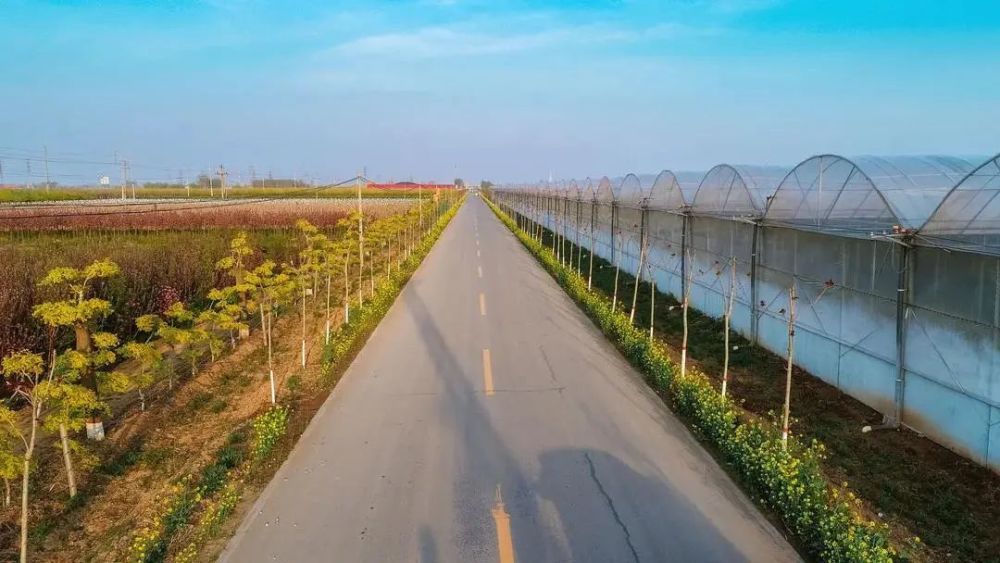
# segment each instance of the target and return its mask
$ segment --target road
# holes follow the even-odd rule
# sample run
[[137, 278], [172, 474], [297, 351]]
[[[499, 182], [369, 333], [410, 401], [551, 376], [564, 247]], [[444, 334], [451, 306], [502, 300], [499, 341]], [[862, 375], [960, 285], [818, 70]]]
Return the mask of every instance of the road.
[[699, 445], [612, 346], [478, 198], [470, 196], [317, 415], [222, 554], [221, 561], [470, 562], [797, 561], [796, 552]]

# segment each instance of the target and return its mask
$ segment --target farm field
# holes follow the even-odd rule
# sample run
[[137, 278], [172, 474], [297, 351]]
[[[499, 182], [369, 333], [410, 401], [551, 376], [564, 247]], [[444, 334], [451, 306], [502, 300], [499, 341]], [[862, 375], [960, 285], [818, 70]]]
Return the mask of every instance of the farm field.
[[[74, 202], [43, 206], [48, 215], [23, 219], [15, 230], [5, 216], [0, 241], [0, 261], [9, 266], [0, 275], [0, 320], [6, 328], [0, 341], [4, 375], [15, 398], [0, 409], [7, 424], [0, 436], [0, 470], [8, 492], [0, 514], [0, 555], [16, 560], [23, 530], [34, 560], [69, 561], [191, 561], [225, 524], [227, 515], [269, 475], [335, 382], [338, 368], [386, 304], [385, 298], [416, 265], [458, 199], [458, 192], [417, 199], [363, 199], [361, 215], [355, 201], [322, 200], [262, 201], [230, 208], [162, 202], [138, 206], [144, 213], [121, 214], [124, 206]], [[21, 526], [22, 459], [25, 453], [20, 436], [31, 444], [27, 528]], [[102, 441], [87, 440], [83, 427], [100, 419], [107, 437]], [[98, 209], [100, 222], [74, 222]], [[39, 426], [32, 431], [30, 409], [37, 409]], [[31, 206], [0, 211], [22, 213]]]
[[[41, 202], [83, 200], [121, 200], [121, 193], [118, 187], [101, 188], [75, 187], [57, 187], [46, 190], [42, 188], [24, 188], [0, 187], [0, 203]], [[301, 187], [234, 187], [226, 190], [226, 198], [297, 198], [348, 199], [357, 198], [357, 190], [354, 186], [322, 187]], [[219, 188], [193, 187], [188, 190], [180, 186], [172, 187], [143, 187], [134, 189], [136, 199], [209, 199], [215, 201], [221, 201], [221, 193]], [[420, 195], [417, 190], [391, 190], [364, 188], [360, 191], [363, 198], [408, 198], [417, 199]], [[127, 195], [130, 200], [133, 192], [129, 188]], [[426, 192], [423, 197], [430, 197]]]
[[[0, 204], [0, 230], [9, 232], [106, 230], [123, 231], [234, 228], [257, 229], [275, 228], [290, 225], [297, 219], [304, 219], [322, 228], [333, 227], [341, 219], [357, 208], [357, 200], [308, 198], [283, 198], [274, 200], [210, 200], [188, 201], [172, 199], [144, 200], [78, 200], [40, 203]], [[407, 198], [365, 198], [366, 213], [380, 217], [401, 212], [412, 206], [415, 200]]]

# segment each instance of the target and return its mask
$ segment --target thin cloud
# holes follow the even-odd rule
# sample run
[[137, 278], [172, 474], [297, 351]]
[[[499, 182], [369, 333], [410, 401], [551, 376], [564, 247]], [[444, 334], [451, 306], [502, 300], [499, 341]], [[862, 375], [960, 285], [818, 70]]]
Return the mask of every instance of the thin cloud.
[[685, 34], [712, 34], [717, 30], [694, 30], [680, 24], [665, 23], [638, 29], [630, 29], [601, 26], [558, 27], [527, 33], [518, 33], [504, 35], [465, 30], [449, 27], [427, 27], [408, 32], [388, 33], [365, 36], [342, 43], [329, 51], [333, 54], [356, 56], [376, 56], [414, 58], [430, 58], [505, 54], [537, 50], [556, 46], [637, 42], [654, 40]]

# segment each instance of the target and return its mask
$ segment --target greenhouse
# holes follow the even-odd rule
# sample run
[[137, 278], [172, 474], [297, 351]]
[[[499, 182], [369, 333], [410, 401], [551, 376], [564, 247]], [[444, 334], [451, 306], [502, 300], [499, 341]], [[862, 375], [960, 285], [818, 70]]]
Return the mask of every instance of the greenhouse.
[[795, 288], [795, 364], [882, 413], [887, 427], [903, 424], [984, 465], [1000, 470], [1000, 155], [984, 162], [944, 156], [904, 157], [847, 157], [825, 154], [809, 158], [792, 168], [719, 165], [702, 175], [694, 190], [690, 173], [662, 172], [647, 186], [637, 176], [553, 185], [508, 186], [496, 189], [493, 197], [524, 224], [532, 222], [559, 234], [558, 255], [588, 278], [588, 265], [565, 252], [567, 241], [589, 249], [621, 270], [642, 278], [709, 315], [722, 317], [729, 296], [733, 297], [732, 327], [754, 343], [784, 357], [787, 353], [790, 288]]

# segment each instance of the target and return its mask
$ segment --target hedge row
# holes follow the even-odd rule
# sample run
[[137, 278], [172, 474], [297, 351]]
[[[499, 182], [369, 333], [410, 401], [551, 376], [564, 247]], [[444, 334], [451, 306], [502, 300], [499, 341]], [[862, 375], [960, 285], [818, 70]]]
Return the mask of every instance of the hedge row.
[[775, 424], [746, 417], [738, 406], [715, 390], [706, 376], [689, 368], [684, 378], [659, 343], [649, 339], [648, 334], [632, 325], [625, 313], [613, 311], [608, 299], [587, 289], [587, 281], [572, 269], [562, 265], [549, 250], [523, 231], [497, 206], [487, 201], [500, 220], [509, 228], [642, 374], [649, 384], [666, 396], [696, 434], [719, 451], [725, 463], [736, 472], [753, 495], [764, 505], [774, 511], [806, 552], [822, 561], [839, 562], [891, 562], [896, 555], [888, 540], [888, 525], [862, 519], [855, 507], [860, 501], [844, 489], [833, 486], [822, 473], [820, 463], [824, 456], [824, 447], [816, 441], [807, 444], [793, 436], [789, 438], [787, 449], [783, 446], [780, 431]]

